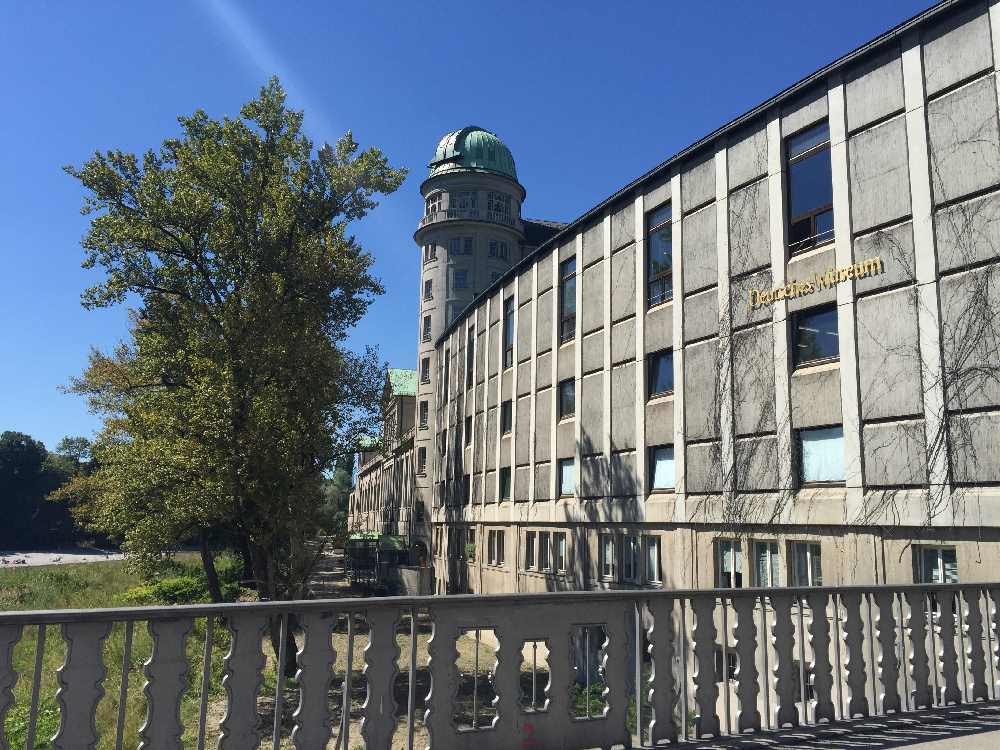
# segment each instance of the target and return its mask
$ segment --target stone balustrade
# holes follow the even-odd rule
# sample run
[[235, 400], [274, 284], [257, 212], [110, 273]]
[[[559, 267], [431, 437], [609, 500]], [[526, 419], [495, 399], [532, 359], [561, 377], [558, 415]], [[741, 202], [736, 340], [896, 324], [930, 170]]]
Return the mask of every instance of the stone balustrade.
[[[27, 746], [34, 748], [47, 649], [62, 649], [55, 700], [62, 719], [51, 745], [58, 750], [124, 745], [125, 707], [141, 700], [145, 721], [137, 732], [143, 748], [217, 747], [234, 750], [289, 743], [296, 748], [468, 748], [472, 749], [649, 747], [666, 742], [714, 738], [994, 700], [997, 696], [1000, 583], [854, 587], [578, 592], [513, 595], [359, 599], [0, 613], [0, 725], [17, 702], [28, 710]], [[99, 736], [95, 718], [102, 699], [117, 706], [117, 736]], [[296, 661], [297, 675], [281, 689], [263, 690], [288, 659]], [[14, 672], [14, 654], [19, 645], [33, 648], [25, 673]], [[275, 665], [269, 638], [272, 626], [280, 644], [295, 642], [296, 654], [282, 646]], [[109, 657], [112, 637], [122, 652], [115, 663]], [[136, 657], [144, 660], [141, 682], [131, 665]], [[221, 688], [211, 685], [221, 657]], [[221, 641], [229, 651], [215, 653]]]

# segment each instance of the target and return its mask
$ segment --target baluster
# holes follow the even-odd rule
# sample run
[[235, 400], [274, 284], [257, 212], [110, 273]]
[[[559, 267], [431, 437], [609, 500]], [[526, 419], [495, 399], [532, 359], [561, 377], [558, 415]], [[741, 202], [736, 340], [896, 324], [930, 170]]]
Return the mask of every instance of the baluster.
[[829, 619], [827, 613], [828, 595], [820, 590], [808, 594], [805, 598], [811, 613], [811, 621], [808, 628], [808, 636], [813, 656], [811, 664], [815, 705], [814, 710], [815, 723], [835, 721], [835, 709], [833, 701], [833, 667], [830, 660], [831, 640]]
[[906, 623], [910, 650], [908, 658], [910, 679], [912, 682], [913, 708], [930, 708], [934, 702], [931, 684], [931, 669], [927, 646], [927, 608], [925, 592], [921, 590], [911, 590], [904, 594], [908, 605], [909, 613]]
[[603, 674], [605, 685], [604, 695], [606, 704], [604, 714], [609, 726], [626, 729], [625, 736], [631, 736], [626, 728], [628, 707], [628, 690], [627, 686], [629, 666], [628, 649], [628, 633], [632, 603], [623, 601], [619, 604], [609, 605], [606, 612], [602, 608], [602, 618], [605, 623], [606, 638], [602, 646], [599, 674]]
[[866, 668], [864, 626], [861, 610], [862, 594], [851, 590], [841, 595], [845, 616], [843, 631], [843, 639], [845, 655], [844, 660], [846, 672], [846, 681], [849, 692], [848, 718], [867, 717], [870, 711], [866, 690]]
[[[37, 636], [29, 711], [28, 725], [26, 731], [26, 738], [25, 747], [32, 750], [36, 747], [35, 739], [36, 735], [41, 677], [47, 629], [45, 624], [40, 623], [37, 627]], [[0, 726], [3, 726], [3, 720], [0, 716]]]
[[14, 703], [13, 689], [18, 679], [18, 674], [13, 667], [13, 650], [16, 643], [20, 640], [22, 628], [20, 625], [1, 625], [0, 630], [0, 747], [4, 747], [3, 738], [3, 730], [7, 713]]
[[966, 655], [968, 659], [968, 670], [972, 680], [971, 701], [986, 700], [990, 697], [986, 677], [986, 659], [983, 643], [985, 637], [984, 633], [980, 597], [981, 589], [970, 589], [963, 591], [963, 598], [967, 606], [964, 622], [966, 641]]
[[298, 670], [295, 678], [299, 688], [299, 704], [293, 715], [292, 743], [297, 750], [324, 747], [332, 734], [332, 717], [328, 698], [333, 676], [333, 669], [337, 655], [331, 644], [331, 632], [335, 619], [333, 613], [312, 611], [302, 615], [299, 620], [304, 640], [297, 653]]
[[449, 747], [454, 730], [451, 723], [452, 700], [457, 690], [456, 662], [458, 655], [455, 640], [457, 633], [455, 626], [455, 611], [452, 607], [440, 606], [431, 609], [433, 619], [431, 636], [428, 642], [428, 667], [430, 678], [430, 689], [425, 701], [426, 708], [424, 720], [429, 736], [428, 747], [437, 750]]
[[733, 632], [738, 665], [737, 680], [737, 696], [739, 703], [739, 709], [737, 717], [737, 732], [741, 734], [748, 730], [761, 731], [761, 715], [757, 705], [760, 692], [757, 664], [758, 631], [755, 619], [757, 598], [751, 595], [736, 595], [731, 599], [736, 618], [736, 625]]
[[397, 610], [388, 608], [368, 609], [365, 617], [370, 627], [369, 642], [364, 651], [365, 666], [363, 670], [367, 683], [367, 696], [363, 707], [364, 713], [360, 730], [367, 748], [389, 747], [394, 730], [396, 705], [392, 691], [394, 680], [398, 667], [399, 648], [394, 634], [398, 615]]
[[227, 694], [227, 711], [220, 725], [219, 750], [242, 750], [259, 745], [257, 699], [262, 681], [262, 670], [266, 663], [261, 644], [267, 622], [265, 614], [236, 612], [229, 619], [231, 642], [229, 651], [224, 658], [224, 672], [222, 685]]
[[516, 720], [520, 701], [520, 667], [522, 660], [522, 645], [525, 640], [524, 624], [535, 621], [534, 616], [522, 614], [516, 617], [504, 617], [494, 628], [494, 636], [500, 642], [496, 652], [496, 662], [493, 686], [496, 696], [494, 703], [496, 711], [491, 725], [509, 736], [516, 736], [517, 726]]
[[146, 679], [143, 691], [146, 697], [147, 711], [146, 720], [139, 732], [141, 750], [151, 748], [180, 748], [183, 729], [180, 717], [180, 703], [187, 685], [188, 663], [186, 656], [186, 642], [192, 627], [192, 621], [187, 619], [174, 620], [152, 620], [147, 623], [147, 629], [153, 641], [152, 652], [143, 669]]
[[895, 596], [891, 590], [880, 588], [873, 594], [877, 610], [876, 624], [879, 649], [878, 662], [878, 675], [882, 686], [881, 699], [881, 711], [884, 714], [901, 712], [901, 701], [898, 687], [899, 679], [899, 669], [896, 639]]
[[984, 591], [986, 602], [986, 627], [989, 650], [989, 655], [991, 698], [997, 700], [997, 676], [998, 668], [997, 659], [999, 646], [998, 639], [1000, 632], [997, 628], [997, 619], [1000, 615], [1000, 610], [996, 603], [997, 590], [988, 588]]
[[659, 740], [677, 741], [678, 728], [674, 718], [674, 709], [677, 699], [677, 687], [674, 680], [673, 663], [675, 652], [674, 640], [676, 636], [674, 620], [674, 599], [657, 596], [649, 602], [652, 622], [647, 632], [650, 643], [649, 647], [652, 658], [652, 669], [648, 683], [650, 687], [650, 701], [654, 712], [648, 727], [651, 743], [655, 745]]
[[698, 710], [698, 719], [696, 727], [697, 738], [718, 737], [722, 731], [717, 710], [718, 688], [715, 679], [715, 651], [717, 630], [714, 622], [715, 594], [691, 597], [691, 605], [694, 624], [691, 632], [695, 662], [694, 682], [695, 686], [695, 700]]
[[104, 693], [102, 684], [106, 674], [101, 652], [102, 644], [111, 629], [111, 623], [93, 622], [73, 622], [62, 625], [62, 633], [66, 646], [66, 660], [57, 673], [59, 685], [55, 698], [61, 709], [61, 720], [58, 732], [51, 742], [55, 750], [67, 750], [94, 749], [98, 741], [95, 719], [97, 706]]
[[945, 705], [957, 704], [962, 702], [962, 693], [959, 683], [959, 662], [955, 643], [957, 634], [955, 611], [956, 592], [952, 590], [936, 590], [935, 597], [938, 605], [937, 624], [935, 629], [939, 637], [938, 654], [943, 685], [941, 698]]
[[779, 728], [799, 725], [799, 714], [795, 702], [800, 697], [795, 689], [796, 668], [794, 662], [794, 657], [796, 640], [791, 611], [793, 600], [792, 596], [778, 592], [772, 592], [769, 596], [774, 615], [772, 630], [772, 643], [774, 647], [776, 658], [773, 672], [775, 679], [774, 683], [777, 700], [776, 723]]

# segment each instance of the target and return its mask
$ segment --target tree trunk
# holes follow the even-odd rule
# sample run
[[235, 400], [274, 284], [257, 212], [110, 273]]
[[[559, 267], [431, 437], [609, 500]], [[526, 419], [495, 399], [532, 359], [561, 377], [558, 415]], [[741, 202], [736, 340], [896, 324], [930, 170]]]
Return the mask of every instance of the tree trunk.
[[206, 576], [207, 584], [210, 596], [214, 603], [219, 603], [223, 601], [223, 597], [214, 559], [208, 544], [208, 538], [206, 532], [202, 530], [199, 535], [201, 559]]

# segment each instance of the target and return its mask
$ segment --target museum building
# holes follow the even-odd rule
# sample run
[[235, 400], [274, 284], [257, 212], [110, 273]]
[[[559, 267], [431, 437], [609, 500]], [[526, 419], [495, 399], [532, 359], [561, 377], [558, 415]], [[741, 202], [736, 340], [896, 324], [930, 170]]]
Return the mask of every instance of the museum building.
[[1000, 138], [996, 60], [1000, 52], [1000, 3], [943, 2], [839, 59], [663, 162], [566, 225], [521, 219], [524, 196], [510, 151], [495, 134], [471, 126], [443, 137], [421, 189], [426, 208], [414, 238], [421, 251], [421, 295], [412, 448], [412, 503], [424, 504], [412, 534], [430, 547], [438, 592], [501, 592], [604, 588], [821, 585], [985, 580], [995, 577], [1000, 553]]

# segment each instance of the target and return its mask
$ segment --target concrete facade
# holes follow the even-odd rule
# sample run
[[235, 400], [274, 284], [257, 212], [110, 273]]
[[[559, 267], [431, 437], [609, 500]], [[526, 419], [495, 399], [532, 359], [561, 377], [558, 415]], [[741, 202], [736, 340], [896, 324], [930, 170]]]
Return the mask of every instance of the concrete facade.
[[[427, 509], [439, 591], [501, 592], [651, 586], [710, 587], [717, 579], [724, 542], [738, 540], [745, 585], [766, 584], [755, 570], [757, 542], [776, 543], [780, 586], [791, 580], [793, 544], [819, 544], [824, 584], [913, 582], [924, 549], [954, 549], [960, 581], [987, 580], [1000, 558], [1000, 239], [1000, 135], [996, 62], [1000, 54], [1000, 3], [944, 2], [823, 69], [687, 149], [602, 202], [461, 301], [463, 310], [438, 318], [418, 356], [432, 359], [432, 381], [419, 387], [434, 415], [414, 443], [428, 446], [427, 474], [416, 483]], [[801, 253], [790, 250], [790, 138], [821, 124], [828, 127], [832, 228]], [[649, 298], [647, 216], [669, 204], [672, 296], [654, 303]], [[804, 482], [803, 430], [840, 429], [842, 464], [834, 482]], [[797, 366], [794, 332], [806, 315], [827, 309], [836, 322], [837, 356]], [[575, 258], [576, 319], [571, 337], [560, 337], [561, 263]], [[653, 448], [673, 449], [673, 487], [655, 488]], [[671, 354], [673, 389], [650, 396], [652, 369], [663, 351]], [[557, 395], [562, 381], [574, 383], [575, 413], [560, 417]], [[503, 312], [514, 311], [513, 356], [504, 364]], [[646, 571], [649, 539], [659, 540], [660, 574]], [[416, 241], [452, 230], [424, 220]], [[548, 569], [537, 565], [541, 534], [547, 534]], [[812, 292], [797, 292], [795, 283], [819, 279]], [[509, 432], [501, 423], [506, 401], [511, 401]], [[640, 565], [629, 558], [633, 543], [641, 548]], [[763, 291], [772, 295], [764, 305], [751, 302]], [[559, 570], [550, 550], [560, 545]]]

